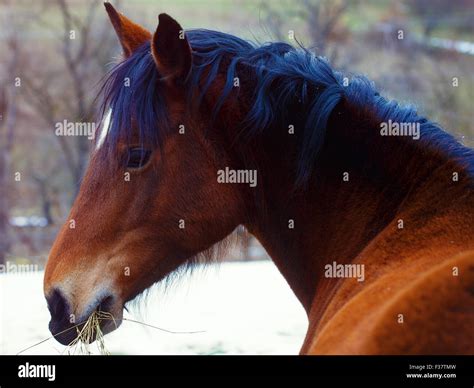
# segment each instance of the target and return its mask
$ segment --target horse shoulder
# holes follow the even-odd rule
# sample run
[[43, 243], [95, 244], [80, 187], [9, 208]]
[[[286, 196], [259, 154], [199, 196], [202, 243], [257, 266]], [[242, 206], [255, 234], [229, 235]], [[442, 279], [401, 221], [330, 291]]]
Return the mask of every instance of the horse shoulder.
[[413, 280], [409, 281], [404, 287], [398, 288], [390, 298], [382, 292], [383, 283], [387, 284], [386, 279], [382, 278], [356, 295], [341, 308], [322, 329], [313, 341], [307, 352], [311, 354], [474, 354], [474, 279], [474, 251], [470, 250], [447, 258], [432, 268], [422, 272]]

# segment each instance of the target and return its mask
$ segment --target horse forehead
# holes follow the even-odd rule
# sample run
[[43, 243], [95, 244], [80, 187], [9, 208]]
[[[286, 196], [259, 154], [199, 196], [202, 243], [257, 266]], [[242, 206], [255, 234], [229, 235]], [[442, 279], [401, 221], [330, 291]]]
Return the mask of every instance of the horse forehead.
[[105, 141], [105, 139], [109, 131], [111, 124], [112, 113], [112, 109], [109, 109], [105, 117], [102, 122], [100, 127], [98, 140], [96, 144], [96, 150], [100, 149], [103, 145]]

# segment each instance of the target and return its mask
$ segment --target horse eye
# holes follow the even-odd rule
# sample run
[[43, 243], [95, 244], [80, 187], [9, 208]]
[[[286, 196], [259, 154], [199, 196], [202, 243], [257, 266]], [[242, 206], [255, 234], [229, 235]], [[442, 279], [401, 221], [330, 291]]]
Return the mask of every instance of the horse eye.
[[129, 168], [136, 169], [142, 167], [147, 164], [149, 160], [151, 155], [151, 151], [141, 148], [129, 148], [128, 153], [127, 167]]

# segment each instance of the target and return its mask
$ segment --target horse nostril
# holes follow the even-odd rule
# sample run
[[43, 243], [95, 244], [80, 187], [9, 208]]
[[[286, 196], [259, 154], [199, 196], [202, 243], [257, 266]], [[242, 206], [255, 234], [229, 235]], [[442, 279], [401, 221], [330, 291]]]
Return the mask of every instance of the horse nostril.
[[51, 317], [53, 321], [59, 321], [64, 319], [69, 313], [69, 305], [66, 299], [63, 295], [59, 289], [55, 288], [46, 298]]
[[109, 295], [102, 299], [97, 308], [97, 311], [108, 312], [110, 312], [114, 302], [114, 297], [111, 295]]

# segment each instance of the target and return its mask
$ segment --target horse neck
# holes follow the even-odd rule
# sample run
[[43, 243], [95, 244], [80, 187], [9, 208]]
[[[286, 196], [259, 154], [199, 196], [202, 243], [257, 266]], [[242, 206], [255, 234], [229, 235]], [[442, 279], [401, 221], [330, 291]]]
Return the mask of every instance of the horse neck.
[[[251, 160], [252, 167], [258, 166], [258, 192], [248, 195], [247, 201], [254, 201], [246, 227], [263, 245], [307, 311], [311, 311], [316, 293], [319, 300], [325, 300], [334, 290], [334, 282], [324, 278], [324, 266], [334, 261], [340, 264], [352, 262], [372, 243], [379, 242], [367, 260], [397, 260], [398, 254], [407, 257], [407, 252], [419, 252], [427, 247], [435, 248], [438, 256], [462, 249], [470, 244], [469, 234], [474, 231], [473, 221], [468, 218], [468, 210], [473, 208], [472, 179], [465, 171], [463, 166], [429, 143], [425, 145], [412, 139], [399, 137], [383, 138], [379, 137], [379, 123], [367, 124], [367, 117], [355, 117], [351, 110], [342, 108], [330, 118], [325, 144], [319, 155], [307, 190], [293, 191], [295, 164], [293, 155], [297, 154], [298, 140], [288, 140], [285, 129], [265, 135], [248, 148], [249, 155], [239, 159], [244, 166], [246, 160]], [[453, 181], [453, 172], [459, 173], [459, 181]]]

